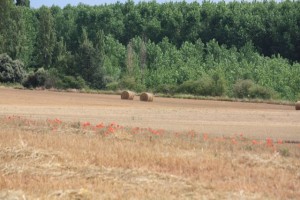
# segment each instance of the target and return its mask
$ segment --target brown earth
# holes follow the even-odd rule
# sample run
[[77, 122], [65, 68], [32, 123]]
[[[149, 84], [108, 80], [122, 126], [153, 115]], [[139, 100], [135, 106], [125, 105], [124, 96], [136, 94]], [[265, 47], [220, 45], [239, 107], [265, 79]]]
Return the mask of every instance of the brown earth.
[[84, 122], [88, 121], [94, 124], [101, 122], [108, 123], [115, 122], [124, 126], [128, 126], [161, 129], [176, 131], [188, 131], [193, 130], [199, 133], [206, 133], [218, 135], [231, 135], [243, 133], [245, 137], [263, 139], [267, 137], [271, 137], [275, 139], [294, 140], [300, 140], [300, 111], [296, 111], [294, 106], [266, 104], [264, 103], [249, 103], [201, 100], [187, 100], [155, 97], [154, 102], [140, 102], [138, 95], [132, 100], [121, 100], [120, 95], [86, 94], [82, 93], [66, 92], [23, 90], [0, 88], [0, 116], [16, 115], [23, 116], [35, 119], [53, 119], [57, 118], [67, 121], [77, 121]]

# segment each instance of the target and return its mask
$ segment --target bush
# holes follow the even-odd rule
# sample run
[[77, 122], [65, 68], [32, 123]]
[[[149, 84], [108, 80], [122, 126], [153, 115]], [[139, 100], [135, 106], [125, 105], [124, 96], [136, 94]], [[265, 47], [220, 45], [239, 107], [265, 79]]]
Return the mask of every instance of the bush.
[[240, 98], [255, 98], [268, 99], [272, 98], [273, 94], [273, 91], [270, 89], [256, 84], [251, 80], [239, 80], [234, 86], [233, 90], [234, 94], [235, 97]]
[[268, 88], [261, 86], [257, 85], [253, 85], [255, 86], [250, 87], [249, 91], [249, 95], [252, 99], [253, 98], [270, 99], [272, 96], [272, 90], [271, 90]]
[[157, 86], [155, 90], [156, 93], [160, 93], [173, 95], [177, 89], [178, 88], [174, 85], [170, 84], [164, 84]]
[[126, 89], [133, 90], [135, 88], [136, 84], [135, 78], [130, 76], [125, 76], [120, 80], [119, 84], [119, 88], [122, 89]]
[[95, 89], [101, 89], [105, 88], [106, 84], [110, 81], [110, 77], [104, 76], [102, 70], [95, 70], [88, 81], [90, 86], [91, 87]]
[[58, 80], [58, 77], [55, 75], [48, 72], [50, 71], [48, 71], [43, 68], [39, 68], [38, 70], [34, 72], [30, 72], [26, 79], [22, 83], [24, 87], [30, 88], [34, 88], [39, 87], [50, 89], [49, 88], [55, 87]]
[[14, 60], [14, 61], [6, 54], [0, 54], [0, 82], [9, 83], [14, 83], [16, 82], [21, 83], [24, 78], [26, 77], [26, 73], [24, 69], [23, 70], [24, 65], [23, 63], [17, 60]]
[[223, 96], [226, 92], [227, 87], [227, 83], [224, 75], [220, 73], [215, 72], [212, 76], [213, 82], [214, 80], [213, 92], [212, 96]]
[[61, 79], [59, 84], [57, 84], [58, 89], [59, 88], [66, 89], [80, 89], [87, 88], [85, 80], [80, 76], [75, 77], [73, 76], [63, 76]]
[[119, 83], [117, 82], [111, 82], [106, 85], [106, 89], [109, 90], [115, 91], [119, 89]]
[[180, 85], [178, 87], [176, 91], [176, 93], [191, 94], [196, 94], [197, 81], [196, 83], [196, 81], [188, 80], [190, 81], [186, 81]]
[[215, 84], [212, 78], [208, 76], [203, 76], [201, 79], [195, 82], [196, 84], [195, 91], [196, 91], [195, 95], [208, 96], [215, 96]]
[[246, 80], [239, 80], [235, 83], [233, 87], [233, 91], [234, 97], [241, 98], [246, 98], [244, 97], [248, 98], [250, 97], [249, 95], [249, 91], [251, 87], [255, 85], [253, 81], [248, 79]]
[[48, 89], [50, 88], [67, 89], [69, 88], [74, 89], [80, 89], [87, 88], [85, 80], [80, 76], [75, 77], [73, 76], [67, 76], [61, 75], [58, 71], [54, 69], [46, 70], [43, 68], [39, 68], [38, 70], [34, 72], [30, 72], [26, 79], [23, 82], [23, 86], [29, 88], [33, 88], [40, 87]]
[[32, 88], [41, 87], [45, 86], [45, 83], [48, 75], [46, 71], [42, 68], [40, 68], [35, 72], [30, 72], [26, 79], [23, 82], [23, 86], [28, 88]]
[[223, 95], [223, 94], [225, 91], [225, 85], [217, 78], [214, 80], [212, 77], [208, 76], [203, 76], [202, 78], [196, 81], [194, 81], [190, 80], [185, 82], [178, 87], [176, 91], [178, 93], [190, 94], [202, 96], [216, 96]]
[[145, 85], [144, 85], [139, 82], [137, 82], [135, 78], [131, 76], [125, 75], [127, 76], [125, 76], [120, 80], [119, 84], [119, 88], [122, 89], [126, 89], [133, 90], [139, 92], [140, 92], [146, 89]]
[[146, 86], [145, 85], [141, 83], [137, 83], [134, 89], [136, 92], [142, 92], [146, 90]]

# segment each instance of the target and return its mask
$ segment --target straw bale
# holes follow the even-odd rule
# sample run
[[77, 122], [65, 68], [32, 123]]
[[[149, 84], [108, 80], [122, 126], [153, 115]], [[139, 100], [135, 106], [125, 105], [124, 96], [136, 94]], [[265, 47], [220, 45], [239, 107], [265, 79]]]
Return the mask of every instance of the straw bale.
[[297, 101], [295, 105], [295, 109], [298, 110], [300, 110], [300, 101]]
[[135, 95], [135, 93], [131, 91], [123, 91], [121, 94], [121, 99], [129, 100], [133, 100]]
[[144, 94], [143, 92], [140, 96], [140, 100], [142, 101], [145, 101], [152, 102], [154, 97], [154, 95], [153, 94], [144, 92]]

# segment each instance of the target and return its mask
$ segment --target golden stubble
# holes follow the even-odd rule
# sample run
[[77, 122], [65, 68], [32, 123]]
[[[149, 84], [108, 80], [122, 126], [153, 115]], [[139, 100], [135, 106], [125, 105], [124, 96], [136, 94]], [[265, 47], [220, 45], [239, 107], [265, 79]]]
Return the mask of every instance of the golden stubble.
[[296, 145], [284, 144], [268, 147], [264, 144], [252, 144], [244, 138], [213, 138], [193, 133], [165, 133], [161, 134], [152, 130], [148, 132], [133, 132], [131, 128], [116, 128], [108, 134], [104, 131], [92, 129], [90, 124], [70, 123], [57, 122], [54, 126], [52, 122], [35, 121], [20, 119], [15, 119], [11, 122], [1, 118], [0, 143], [0, 198], [24, 197], [28, 199], [184, 199], [217, 199], [221, 198], [238, 199], [296, 199], [300, 197], [300, 159], [300, 148]]

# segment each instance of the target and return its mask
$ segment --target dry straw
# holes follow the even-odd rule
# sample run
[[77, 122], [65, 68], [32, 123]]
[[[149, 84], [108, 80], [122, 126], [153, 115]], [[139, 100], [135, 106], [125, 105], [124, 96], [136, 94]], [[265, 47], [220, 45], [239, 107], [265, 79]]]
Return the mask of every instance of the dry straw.
[[140, 99], [141, 101], [145, 101], [152, 102], [153, 100], [153, 96], [154, 98], [153, 94], [149, 93], [143, 93], [140, 95]]
[[134, 99], [135, 93], [131, 91], [123, 91], [121, 94], [121, 99], [133, 100]]
[[295, 105], [295, 109], [298, 110], [300, 110], [300, 101], [297, 101]]

